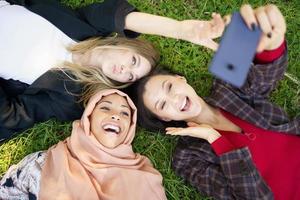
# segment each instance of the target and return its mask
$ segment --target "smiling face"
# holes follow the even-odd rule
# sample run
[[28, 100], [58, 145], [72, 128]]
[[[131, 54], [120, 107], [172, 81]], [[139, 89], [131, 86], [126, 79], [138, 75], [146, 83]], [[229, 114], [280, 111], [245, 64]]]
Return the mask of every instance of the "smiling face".
[[117, 94], [112, 94], [102, 98], [98, 103], [94, 109], [90, 117], [91, 126], [91, 130], [94, 135], [99, 142], [104, 146], [108, 148], [114, 148], [123, 143], [128, 133], [131, 123], [131, 110], [125, 98]]
[[171, 75], [157, 75], [150, 78], [146, 84], [145, 89], [143, 95], [143, 100], [146, 107], [154, 114], [159, 118], [165, 121], [175, 120], [178, 121], [186, 121], [199, 115], [202, 109], [203, 103], [204, 101], [198, 96], [193, 88], [189, 85], [187, 83], [184, 77]]
[[144, 57], [126, 48], [117, 47], [113, 47], [107, 46], [108, 47], [97, 48], [93, 49], [90, 57], [88, 62], [92, 65], [90, 66], [100, 67], [103, 73], [108, 77], [113, 80], [124, 83], [133, 82], [148, 74], [151, 70], [151, 65], [149, 61]]

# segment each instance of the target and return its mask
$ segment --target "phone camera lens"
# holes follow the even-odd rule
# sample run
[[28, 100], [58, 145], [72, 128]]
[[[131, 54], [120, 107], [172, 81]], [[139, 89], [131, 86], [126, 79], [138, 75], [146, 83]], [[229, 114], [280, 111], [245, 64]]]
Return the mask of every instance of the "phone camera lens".
[[234, 70], [234, 66], [232, 64], [228, 64], [227, 67], [229, 70]]

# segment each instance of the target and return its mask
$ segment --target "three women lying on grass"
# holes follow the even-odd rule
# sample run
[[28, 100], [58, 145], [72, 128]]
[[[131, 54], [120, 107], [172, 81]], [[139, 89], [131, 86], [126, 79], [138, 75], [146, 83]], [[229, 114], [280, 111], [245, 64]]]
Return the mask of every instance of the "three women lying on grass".
[[127, 95], [117, 90], [111, 89], [100, 91], [89, 100], [81, 119], [74, 121], [71, 136], [55, 145], [47, 150], [34, 153], [27, 156], [17, 165], [12, 165], [0, 182], [0, 199], [58, 199], [71, 200], [75, 199], [104, 200], [114, 200], [118, 199], [137, 200], [145, 199], [158, 200], [162, 200], [166, 199], [165, 193], [162, 184], [162, 177], [158, 171], [153, 168], [151, 163], [148, 158], [133, 152], [131, 144], [135, 135], [137, 113], [136, 108]]
[[[168, 18], [137, 12], [135, 8], [124, 0], [107, 0], [102, 3], [96, 3], [74, 10], [64, 6], [56, 0], [39, 1], [31, 0], [25, 1], [21, 0], [7, 1], [1, 0], [0, 5], [0, 97], [0, 141], [10, 137], [16, 132], [22, 131], [37, 122], [45, 121], [51, 118], [56, 118], [63, 121], [75, 120], [80, 117], [83, 111], [83, 107], [79, 100], [85, 102], [100, 88], [123, 88], [149, 73], [155, 66], [159, 59], [159, 54], [149, 42], [137, 39], [129, 39], [138, 36], [137, 32], [160, 35], [185, 40], [215, 49], [217, 45], [212, 39], [220, 36], [224, 28], [224, 24], [220, 15], [214, 15], [211, 21], [188, 20], [178, 21]], [[106, 37], [115, 32], [124, 37]]]
[[[271, 103], [268, 99], [270, 93], [275, 87], [278, 81], [282, 78], [287, 66], [287, 51], [285, 39], [286, 26], [284, 18], [278, 8], [273, 5], [262, 6], [254, 10], [248, 5], [243, 5], [240, 11], [250, 30], [260, 26], [263, 32], [261, 40], [258, 46], [258, 51], [246, 82], [242, 88], [236, 88], [218, 79], [214, 80], [210, 96], [206, 98], [199, 97], [195, 90], [189, 85], [184, 77], [164, 72], [158, 72], [137, 82], [135, 87], [131, 88], [139, 113], [138, 121], [141, 126], [153, 130], [166, 130], [166, 134], [185, 136], [180, 137], [173, 156], [172, 165], [176, 173], [194, 186], [203, 194], [219, 199], [275, 199], [279, 200], [292, 199], [300, 199], [300, 161], [299, 157], [300, 151], [300, 117], [291, 121], [282, 109]], [[181, 122], [187, 122], [187, 126]]]

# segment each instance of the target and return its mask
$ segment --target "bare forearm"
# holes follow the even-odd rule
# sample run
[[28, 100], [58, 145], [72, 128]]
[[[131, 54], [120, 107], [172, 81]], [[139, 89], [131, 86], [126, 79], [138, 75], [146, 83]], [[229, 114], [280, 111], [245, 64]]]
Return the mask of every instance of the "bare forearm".
[[178, 33], [180, 29], [180, 21], [175, 20], [170, 18], [154, 15], [140, 12], [132, 12], [126, 16], [125, 21], [125, 29], [126, 29], [141, 33], [148, 34], [158, 35], [168, 37], [179, 39], [180, 39]]

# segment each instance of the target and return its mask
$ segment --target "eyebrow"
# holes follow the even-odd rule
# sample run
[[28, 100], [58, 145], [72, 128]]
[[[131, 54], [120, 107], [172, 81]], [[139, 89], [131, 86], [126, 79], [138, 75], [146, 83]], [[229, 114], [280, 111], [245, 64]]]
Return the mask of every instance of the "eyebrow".
[[137, 66], [141, 65], [140, 64], [140, 55], [136, 55], [135, 57], [137, 58]]
[[121, 107], [124, 107], [130, 109], [129, 107], [125, 105], [121, 105]]
[[[163, 90], [165, 86], [164, 85], [166, 84], [167, 80], [164, 80], [162, 84], [162, 88]], [[156, 110], [159, 103], [159, 101], [156, 101], [155, 105], [154, 106], [154, 107]]]
[[[140, 66], [140, 55], [136, 55], [135, 58], [136, 56], [137, 62], [136, 64], [139, 68]], [[138, 80], [139, 78], [139, 76], [135, 74], [132, 75], [136, 76], [134, 78], [134, 80]]]
[[167, 81], [166, 79], [165, 81], [163, 81], [162, 85], [162, 89], [166, 88], [165, 87], [165, 85]]
[[103, 101], [99, 103], [107, 103], [112, 104], [112, 102], [110, 101]]
[[[103, 102], [99, 102], [98, 104], [103, 103], [107, 103], [112, 104], [112, 102], [110, 101], [101, 101]], [[129, 107], [125, 105], [122, 105], [120, 106], [126, 108], [130, 110], [130, 108]]]

